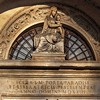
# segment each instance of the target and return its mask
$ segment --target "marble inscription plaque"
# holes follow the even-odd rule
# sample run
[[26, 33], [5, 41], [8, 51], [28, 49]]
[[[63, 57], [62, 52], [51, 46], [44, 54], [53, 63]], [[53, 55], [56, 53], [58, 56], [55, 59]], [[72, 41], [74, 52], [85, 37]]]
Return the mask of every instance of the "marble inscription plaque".
[[3, 93], [14, 94], [24, 94], [39, 95], [37, 96], [41, 95], [52, 96], [50, 95], [55, 96], [66, 96], [71, 95], [71, 96], [73, 95], [82, 96], [80, 95], [85, 96], [99, 96], [100, 94], [100, 80], [93, 78], [95, 79], [89, 78], [10, 78], [6, 79], [2, 79], [2, 81], [0, 81], [1, 84], [0, 85], [2, 84], [2, 88], [0, 90], [2, 90]]

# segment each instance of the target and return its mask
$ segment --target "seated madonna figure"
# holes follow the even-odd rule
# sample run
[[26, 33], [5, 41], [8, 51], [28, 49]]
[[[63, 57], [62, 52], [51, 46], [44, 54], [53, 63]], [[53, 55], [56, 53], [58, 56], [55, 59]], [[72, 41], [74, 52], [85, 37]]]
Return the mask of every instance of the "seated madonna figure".
[[[39, 36], [36, 36], [34, 41], [35, 41], [36, 52], [35, 50], [34, 53], [37, 52], [64, 52], [64, 30], [61, 23], [61, 17], [57, 12], [57, 8], [55, 7], [51, 7], [50, 10], [50, 14], [47, 16], [46, 17], [44, 21], [43, 29], [41, 33], [40, 32]], [[40, 41], [37, 41], [38, 40]]]

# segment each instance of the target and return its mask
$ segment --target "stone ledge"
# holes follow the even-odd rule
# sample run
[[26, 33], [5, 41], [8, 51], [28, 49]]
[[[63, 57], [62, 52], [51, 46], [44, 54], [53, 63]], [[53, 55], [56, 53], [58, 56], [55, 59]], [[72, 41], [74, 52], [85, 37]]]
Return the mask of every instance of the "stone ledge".
[[100, 69], [100, 62], [96, 61], [39, 61], [25, 60], [0, 60], [0, 68], [20, 68], [18, 69], [23, 68], [96, 68]]
[[65, 60], [65, 56], [67, 56], [63, 53], [52, 52], [48, 53], [50, 52], [38, 52], [40, 53], [36, 52], [38, 53], [32, 53], [32, 60], [35, 61], [64, 61]]

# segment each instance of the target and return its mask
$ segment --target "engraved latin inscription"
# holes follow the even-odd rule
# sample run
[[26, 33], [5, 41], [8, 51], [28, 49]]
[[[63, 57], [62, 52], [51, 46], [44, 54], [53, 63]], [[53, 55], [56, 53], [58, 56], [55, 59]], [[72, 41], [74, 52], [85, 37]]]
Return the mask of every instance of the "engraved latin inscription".
[[70, 95], [75, 94], [94, 94], [96, 90], [96, 84], [92, 84], [91, 81], [85, 80], [31, 80], [27, 79], [29, 80], [26, 79], [22, 80], [24, 79], [21, 79], [17, 80], [12, 80], [8, 82], [8, 84], [7, 88], [8, 92], [15, 93], [21, 93], [36, 94], [55, 94], [59, 95], [60, 94], [65, 95], [72, 94]]

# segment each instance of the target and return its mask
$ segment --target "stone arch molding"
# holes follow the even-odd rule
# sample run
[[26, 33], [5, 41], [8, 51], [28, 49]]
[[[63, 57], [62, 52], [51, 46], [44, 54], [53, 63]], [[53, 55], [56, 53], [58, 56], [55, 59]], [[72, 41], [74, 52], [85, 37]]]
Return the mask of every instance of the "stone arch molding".
[[[12, 45], [15, 40], [23, 31], [31, 26], [35, 25], [36, 24], [41, 23], [43, 22], [45, 17], [49, 12], [49, 10], [50, 6], [46, 5], [34, 5], [36, 6], [28, 7], [27, 7], [20, 11], [11, 18], [2, 29], [1, 33], [0, 34], [0, 59], [8, 59], [8, 57], [9, 51]], [[61, 16], [61, 21], [62, 23], [67, 25], [73, 28], [82, 34], [87, 40], [90, 44], [93, 50], [96, 57], [97, 58], [95, 59], [100, 61], [100, 47], [99, 38], [100, 40], [99, 30], [93, 22], [85, 15], [79, 11], [75, 9], [70, 7], [58, 5], [54, 5], [57, 7], [58, 7], [58, 12]]]

